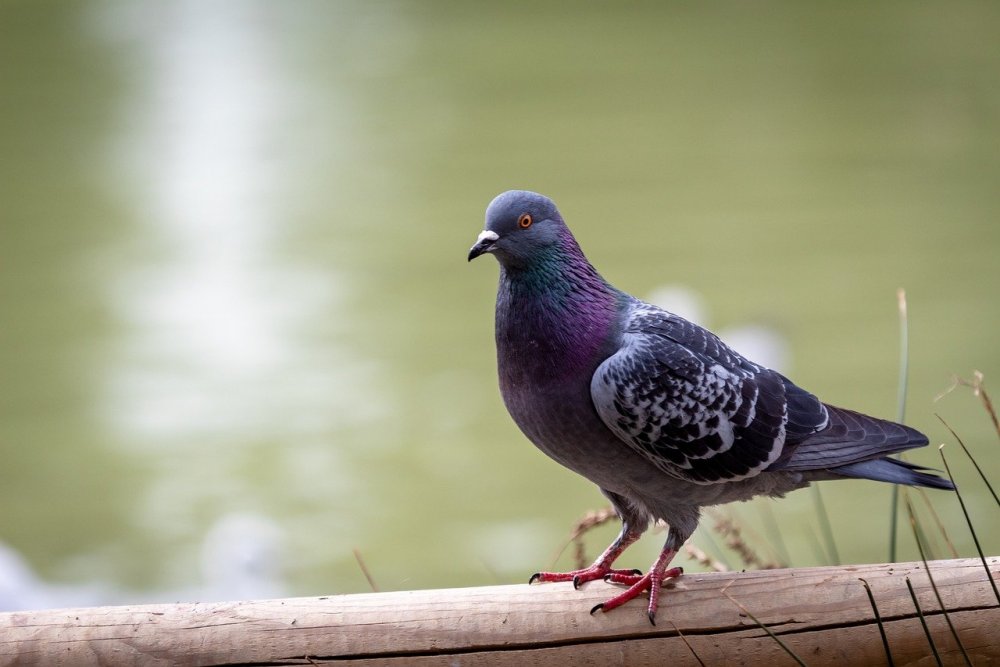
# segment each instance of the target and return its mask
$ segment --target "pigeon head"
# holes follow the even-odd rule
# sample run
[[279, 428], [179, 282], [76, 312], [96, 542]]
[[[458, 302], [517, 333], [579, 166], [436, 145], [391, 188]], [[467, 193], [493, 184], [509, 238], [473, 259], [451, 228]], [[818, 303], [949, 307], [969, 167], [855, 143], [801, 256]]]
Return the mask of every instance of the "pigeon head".
[[556, 249], [565, 245], [567, 240], [572, 238], [554, 202], [545, 196], [529, 191], [511, 190], [498, 195], [487, 208], [485, 229], [470, 250], [468, 257], [469, 261], [485, 253], [492, 253], [503, 266], [508, 268], [525, 269], [542, 262]]

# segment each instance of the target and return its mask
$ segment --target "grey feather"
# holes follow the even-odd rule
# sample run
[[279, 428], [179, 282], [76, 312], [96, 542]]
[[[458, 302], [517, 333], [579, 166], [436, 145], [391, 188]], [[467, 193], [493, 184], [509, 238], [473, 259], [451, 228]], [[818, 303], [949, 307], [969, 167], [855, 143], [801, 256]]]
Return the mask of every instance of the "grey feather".
[[950, 481], [934, 475], [923, 472], [927, 468], [896, 459], [888, 458], [880, 458], [850, 464], [830, 469], [829, 472], [835, 475], [850, 478], [869, 479], [869, 480], [950, 490], [955, 488]]
[[630, 304], [620, 348], [597, 368], [591, 383], [591, 395], [599, 417], [614, 434], [665, 473], [700, 484], [712, 484], [751, 478], [768, 469], [785, 451], [786, 442], [793, 444], [827, 426], [827, 409], [818, 399], [794, 386], [782, 375], [748, 361], [707, 330], [649, 304], [634, 299]]

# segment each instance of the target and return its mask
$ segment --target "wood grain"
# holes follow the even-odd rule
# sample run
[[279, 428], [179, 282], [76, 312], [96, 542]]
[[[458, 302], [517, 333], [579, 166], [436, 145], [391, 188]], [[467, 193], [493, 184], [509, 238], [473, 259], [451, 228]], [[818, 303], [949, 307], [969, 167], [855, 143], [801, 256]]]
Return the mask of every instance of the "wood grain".
[[[862, 578], [871, 586], [896, 665], [936, 665], [904, 580], [910, 578], [944, 664], [965, 664], [920, 562], [727, 573], [687, 574], [662, 595], [657, 627], [650, 626], [639, 600], [608, 614], [589, 615], [589, 609], [618, 589], [598, 581], [575, 591], [570, 584], [519, 585], [361, 594], [239, 602], [127, 606], [0, 613], [0, 665], [305, 665], [349, 661], [358, 665], [700, 665], [790, 665], [796, 663], [734, 600], [766, 625], [808, 665], [888, 664]], [[972, 558], [930, 562], [930, 569], [950, 617], [974, 665], [1000, 664], [1000, 611], [981, 562]], [[1000, 576], [1000, 557], [988, 560], [994, 578]]]

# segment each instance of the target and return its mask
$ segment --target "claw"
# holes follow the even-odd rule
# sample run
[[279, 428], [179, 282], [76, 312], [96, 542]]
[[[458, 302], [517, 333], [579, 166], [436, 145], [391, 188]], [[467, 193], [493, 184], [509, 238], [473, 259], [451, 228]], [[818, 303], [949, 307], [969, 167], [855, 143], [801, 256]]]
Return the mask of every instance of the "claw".
[[647, 592], [649, 596], [647, 616], [651, 624], [655, 626], [655, 618], [661, 586], [667, 581], [680, 576], [684, 570], [679, 567], [667, 568], [687, 536], [674, 529], [670, 529], [667, 540], [658, 558], [646, 574], [638, 569], [615, 569], [610, 566], [624, 549], [638, 538], [641, 533], [630, 528], [626, 522], [617, 540], [589, 567], [568, 572], [537, 572], [530, 577], [529, 584], [539, 582], [572, 582], [575, 589], [587, 582], [599, 579], [615, 584], [624, 584], [628, 588], [606, 601], [593, 607], [590, 611], [591, 616], [599, 611], [606, 613]]
[[605, 614], [648, 591], [649, 599], [647, 609], [647, 617], [652, 625], [655, 626], [655, 619], [661, 587], [667, 582], [680, 576], [683, 571], [680, 567], [666, 568], [676, 551], [665, 547], [659, 558], [645, 575], [631, 574], [623, 570], [608, 572], [603, 579], [611, 583], [627, 585], [627, 589], [603, 603], [599, 607]]

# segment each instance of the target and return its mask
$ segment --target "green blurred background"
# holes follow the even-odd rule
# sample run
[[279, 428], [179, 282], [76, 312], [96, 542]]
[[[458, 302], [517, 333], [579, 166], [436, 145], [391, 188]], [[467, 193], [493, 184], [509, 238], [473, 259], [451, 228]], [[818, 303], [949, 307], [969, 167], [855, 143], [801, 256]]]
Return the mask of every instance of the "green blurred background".
[[[536, 189], [555, 198], [592, 261], [618, 288], [699, 314], [700, 321], [770, 355], [783, 372], [830, 402], [894, 418], [900, 360], [896, 288], [908, 290], [910, 344], [908, 421], [948, 448], [989, 552], [1000, 553], [996, 508], [934, 413], [946, 418], [999, 483], [998, 439], [977, 399], [964, 387], [935, 402], [955, 374], [999, 379], [997, 287], [1000, 283], [1000, 5], [994, 2], [760, 3], [200, 2], [69, 2], [0, 0], [0, 540], [10, 582], [0, 607], [365, 591], [369, 587], [354, 557], [357, 549], [381, 589], [517, 583], [539, 568], [570, 565], [568, 554], [552, 563], [578, 516], [605, 503], [594, 487], [537, 453], [509, 421], [496, 390], [492, 313], [497, 268], [491, 260], [464, 261], [491, 197], [508, 188]], [[879, 562], [887, 557], [890, 487], [861, 481], [822, 485], [842, 561]], [[728, 509], [768, 554], [767, 517], [774, 516], [793, 565], [823, 564], [813, 495], [803, 490], [780, 502], [758, 501]], [[961, 554], [974, 553], [953, 495], [930, 493]], [[646, 568], [663, 536], [647, 537], [621, 564]], [[617, 530], [609, 524], [587, 541], [592, 557]], [[714, 554], [719, 539], [703, 528], [693, 540]], [[939, 454], [930, 447], [910, 459], [940, 468]], [[917, 557], [912, 537], [901, 531], [900, 558]]]

